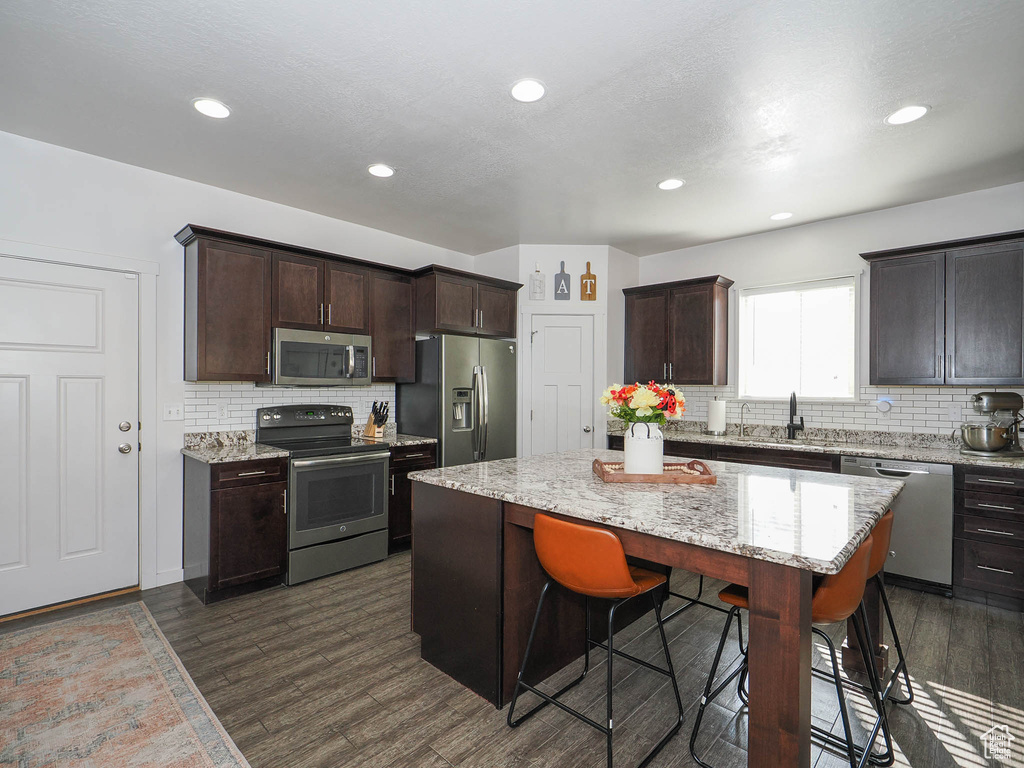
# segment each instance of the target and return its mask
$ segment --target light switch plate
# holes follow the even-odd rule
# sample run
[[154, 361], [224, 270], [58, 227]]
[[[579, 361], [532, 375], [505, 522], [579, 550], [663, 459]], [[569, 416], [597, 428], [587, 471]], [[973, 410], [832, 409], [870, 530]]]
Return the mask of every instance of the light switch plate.
[[163, 419], [166, 421], [180, 421], [184, 420], [184, 405], [176, 402], [175, 404], [165, 404], [163, 411]]

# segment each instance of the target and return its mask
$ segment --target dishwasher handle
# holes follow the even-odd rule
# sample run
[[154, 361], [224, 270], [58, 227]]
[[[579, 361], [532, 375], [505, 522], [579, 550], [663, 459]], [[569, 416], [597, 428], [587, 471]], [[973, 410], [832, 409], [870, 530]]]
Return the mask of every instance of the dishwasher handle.
[[931, 474], [926, 470], [893, 470], [881, 468], [874, 468], [874, 472], [881, 477], [894, 478], [905, 478], [917, 474]]

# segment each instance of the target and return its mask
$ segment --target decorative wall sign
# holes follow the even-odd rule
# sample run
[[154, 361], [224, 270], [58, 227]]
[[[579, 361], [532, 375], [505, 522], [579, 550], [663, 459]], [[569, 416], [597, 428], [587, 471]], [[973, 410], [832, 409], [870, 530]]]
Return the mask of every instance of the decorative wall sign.
[[538, 261], [535, 265], [535, 272], [530, 275], [529, 280], [529, 296], [531, 300], [539, 301], [543, 301], [545, 297], [545, 276], [540, 270], [540, 265]]
[[565, 270], [565, 261], [560, 261], [560, 271], [556, 274], [554, 280], [554, 299], [566, 301], [570, 300], [570, 275]]
[[581, 282], [580, 295], [581, 301], [597, 301], [597, 285], [596, 276], [591, 271], [591, 264], [588, 260], [586, 264], [586, 272], [581, 277]]

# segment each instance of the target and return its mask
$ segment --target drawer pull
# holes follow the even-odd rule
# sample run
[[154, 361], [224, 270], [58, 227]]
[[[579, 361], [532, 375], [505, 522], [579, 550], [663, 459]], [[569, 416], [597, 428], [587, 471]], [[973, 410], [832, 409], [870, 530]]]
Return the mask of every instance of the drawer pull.
[[1011, 485], [1015, 485], [1015, 481], [1013, 480], [998, 479], [981, 477], [978, 477], [974, 479], [980, 483], [994, 484]]
[[241, 472], [237, 473], [236, 477], [242, 477], [257, 476], [266, 474], [266, 470], [261, 470], [257, 471]]
[[979, 569], [1010, 575], [1014, 575], [1014, 572], [1009, 570], [981, 565], [975, 566]]
[[993, 534], [1012, 537], [1016, 535], [1011, 532], [1002, 531], [998, 530], [983, 528], [978, 528], [976, 532], [983, 533]]
[[980, 508], [993, 509], [1009, 511], [1016, 511], [1016, 507], [1010, 506], [1002, 505], [979, 502], [976, 506]]
[[403, 456], [397, 458], [404, 459], [408, 459], [426, 456], [428, 454], [422, 453], [416, 453], [412, 454], [407, 454]]

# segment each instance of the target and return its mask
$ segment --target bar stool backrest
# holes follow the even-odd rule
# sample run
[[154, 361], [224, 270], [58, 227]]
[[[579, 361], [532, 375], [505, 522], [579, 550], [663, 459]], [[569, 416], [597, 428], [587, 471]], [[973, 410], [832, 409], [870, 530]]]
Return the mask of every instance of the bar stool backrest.
[[873, 542], [868, 575], [870, 579], [883, 570], [889, 552], [891, 535], [894, 518], [892, 510], [888, 510], [875, 526], [871, 533]]
[[534, 542], [537, 555], [543, 568], [555, 581], [574, 592], [600, 598], [626, 598], [639, 594], [641, 589], [631, 575], [621, 542], [615, 533], [606, 529], [572, 523], [538, 513], [534, 520]]
[[813, 596], [811, 611], [813, 623], [831, 623], [843, 621], [850, 617], [858, 608], [864, 595], [873, 543], [871, 534], [864, 541], [839, 573], [827, 576], [818, 587]]

